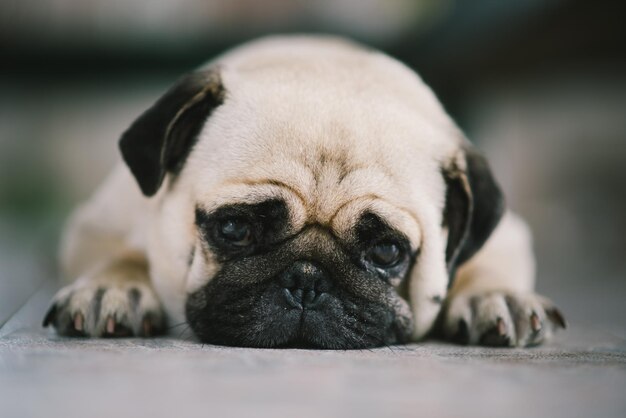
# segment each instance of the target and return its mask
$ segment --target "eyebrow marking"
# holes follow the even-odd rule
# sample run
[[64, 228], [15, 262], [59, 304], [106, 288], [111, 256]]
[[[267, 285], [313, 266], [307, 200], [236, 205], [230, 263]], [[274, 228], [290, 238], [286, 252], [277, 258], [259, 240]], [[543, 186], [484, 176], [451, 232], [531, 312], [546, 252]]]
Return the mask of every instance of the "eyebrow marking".
[[233, 183], [239, 184], [243, 184], [249, 186], [258, 186], [267, 185], [276, 186], [287, 190], [296, 196], [301, 202], [305, 208], [307, 207], [306, 200], [303, 194], [298, 190], [292, 186], [282, 181], [273, 179], [263, 179], [257, 180], [247, 179], [239, 181]]
[[384, 202], [408, 215], [415, 223], [421, 227], [421, 224], [416, 216], [408, 209], [404, 207], [398, 206], [392, 203], [378, 195], [374, 194], [366, 194], [368, 195], [359, 196], [345, 202], [340, 205], [335, 212], [331, 217], [328, 222], [329, 225], [331, 225], [338, 214], [344, 207], [351, 203], [361, 199], [379, 200]]
[[363, 199], [378, 200], [384, 200], [379, 196], [375, 194], [366, 194], [368, 195], [359, 196], [349, 200], [343, 203], [336, 209], [334, 213], [330, 218], [328, 222], [328, 225], [332, 225], [333, 222], [336, 217], [342, 209], [351, 203], [355, 202], [355, 201]]

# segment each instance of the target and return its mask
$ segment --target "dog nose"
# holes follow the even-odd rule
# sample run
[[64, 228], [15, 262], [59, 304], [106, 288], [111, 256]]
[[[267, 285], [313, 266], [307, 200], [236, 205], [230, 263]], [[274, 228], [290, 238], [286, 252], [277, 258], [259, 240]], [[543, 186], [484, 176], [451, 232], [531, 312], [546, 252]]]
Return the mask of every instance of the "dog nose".
[[327, 274], [324, 269], [310, 261], [297, 261], [279, 275], [279, 283], [282, 288], [285, 299], [290, 306], [301, 309], [314, 307], [324, 298], [324, 294], [329, 291], [331, 287], [331, 283]]

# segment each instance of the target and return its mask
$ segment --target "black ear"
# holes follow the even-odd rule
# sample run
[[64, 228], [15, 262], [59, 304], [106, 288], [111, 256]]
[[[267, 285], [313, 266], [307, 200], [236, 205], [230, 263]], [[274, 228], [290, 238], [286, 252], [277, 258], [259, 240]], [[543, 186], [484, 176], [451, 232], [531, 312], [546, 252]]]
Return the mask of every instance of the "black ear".
[[177, 173], [182, 167], [197, 138], [197, 136], [211, 112], [224, 101], [224, 90], [217, 70], [211, 69], [191, 73], [183, 77], [150, 108], [141, 115], [122, 135], [119, 145], [123, 157], [137, 181], [144, 195], [151, 196], [157, 192], [168, 172]]
[[485, 243], [497, 225], [504, 212], [504, 197], [492, 174], [485, 158], [472, 148], [466, 148], [463, 156], [459, 157], [465, 160], [465, 168], [461, 167], [464, 163], [456, 161], [443, 169], [443, 173], [447, 188], [443, 220], [444, 227], [448, 228], [448, 240], [446, 250], [446, 261], [450, 277], [450, 286], [457, 268], [474, 255]]

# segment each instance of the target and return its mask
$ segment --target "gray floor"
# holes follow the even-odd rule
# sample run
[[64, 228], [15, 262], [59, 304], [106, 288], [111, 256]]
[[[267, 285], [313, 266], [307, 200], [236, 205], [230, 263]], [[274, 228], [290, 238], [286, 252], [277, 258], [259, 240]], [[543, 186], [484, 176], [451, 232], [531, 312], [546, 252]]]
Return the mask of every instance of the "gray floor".
[[179, 338], [100, 340], [62, 338], [40, 328], [39, 323], [54, 287], [47, 282], [0, 330], [0, 403], [3, 417], [83, 417], [141, 416], [160, 417], [191, 416], [356, 416], [363, 417], [402, 416], [471, 416], [626, 417], [626, 340], [610, 333], [575, 323], [547, 346], [530, 349], [491, 349], [457, 346], [431, 342], [406, 346], [357, 351], [267, 350], [214, 347]]

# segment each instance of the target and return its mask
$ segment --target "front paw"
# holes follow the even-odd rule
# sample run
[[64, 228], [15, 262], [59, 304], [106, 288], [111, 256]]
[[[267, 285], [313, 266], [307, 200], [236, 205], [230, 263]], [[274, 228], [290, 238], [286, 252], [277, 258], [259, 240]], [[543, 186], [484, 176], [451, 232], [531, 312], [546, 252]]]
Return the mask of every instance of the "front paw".
[[52, 325], [60, 335], [71, 336], [106, 337], [152, 336], [161, 333], [164, 328], [164, 315], [159, 302], [152, 288], [146, 283], [131, 282], [127, 283], [116, 282], [108, 284], [84, 282], [80, 281], [63, 288], [55, 295], [43, 322], [43, 326]]
[[445, 303], [441, 324], [443, 337], [448, 340], [462, 344], [493, 346], [511, 346], [524, 347], [538, 345], [550, 338], [554, 331], [558, 328], [566, 328], [566, 323], [561, 313], [550, 300], [534, 293], [518, 293], [491, 292], [478, 294], [457, 294]]

